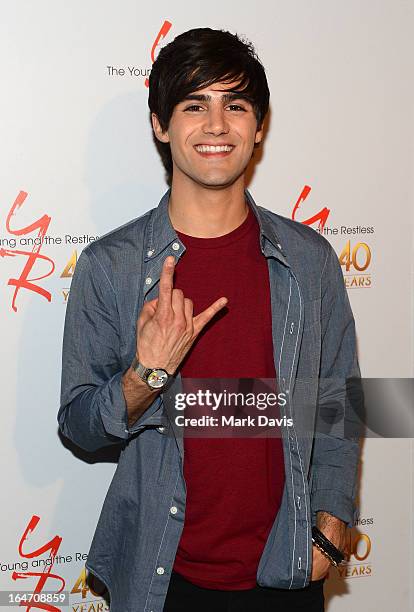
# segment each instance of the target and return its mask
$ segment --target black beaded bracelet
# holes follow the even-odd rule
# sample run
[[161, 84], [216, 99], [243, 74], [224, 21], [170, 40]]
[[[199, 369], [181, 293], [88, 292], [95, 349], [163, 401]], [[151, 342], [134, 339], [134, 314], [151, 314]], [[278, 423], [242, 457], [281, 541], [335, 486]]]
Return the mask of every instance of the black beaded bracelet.
[[327, 557], [332, 565], [336, 567], [345, 563], [345, 555], [329, 540], [326, 537], [316, 526], [312, 526], [312, 541], [315, 546]]

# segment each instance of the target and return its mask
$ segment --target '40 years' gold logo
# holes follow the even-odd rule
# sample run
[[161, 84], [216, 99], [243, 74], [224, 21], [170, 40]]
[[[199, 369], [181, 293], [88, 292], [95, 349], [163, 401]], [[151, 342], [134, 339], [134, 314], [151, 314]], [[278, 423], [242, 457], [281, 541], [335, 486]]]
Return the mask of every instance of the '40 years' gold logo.
[[345, 553], [348, 563], [347, 565], [338, 567], [338, 573], [341, 578], [349, 578], [366, 576], [370, 576], [372, 573], [372, 566], [369, 558], [371, 551], [372, 545], [370, 537], [366, 534], [350, 530], [345, 551]]
[[[72, 612], [105, 612], [109, 611], [109, 606], [103, 597], [104, 593], [104, 588], [100, 585], [95, 585], [93, 575], [87, 576], [86, 568], [84, 566], [70, 593], [72, 595], [81, 595], [82, 600], [88, 600], [77, 603], [72, 603], [71, 606]], [[98, 600], [90, 600], [90, 596], [101, 598]]]
[[344, 280], [346, 288], [369, 288], [372, 284], [372, 279], [371, 274], [367, 271], [371, 263], [372, 255], [370, 247], [365, 242], [359, 242], [351, 247], [351, 241], [348, 240], [339, 256], [339, 263], [345, 268], [344, 276]]

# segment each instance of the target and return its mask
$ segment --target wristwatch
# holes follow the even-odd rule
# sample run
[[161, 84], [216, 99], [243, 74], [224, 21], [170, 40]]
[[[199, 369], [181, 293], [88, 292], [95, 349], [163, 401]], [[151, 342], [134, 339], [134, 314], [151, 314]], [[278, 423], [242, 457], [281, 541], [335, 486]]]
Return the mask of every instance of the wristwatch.
[[143, 365], [134, 357], [131, 367], [143, 381], [147, 384], [150, 389], [161, 389], [165, 387], [171, 377], [164, 368], [148, 368]]

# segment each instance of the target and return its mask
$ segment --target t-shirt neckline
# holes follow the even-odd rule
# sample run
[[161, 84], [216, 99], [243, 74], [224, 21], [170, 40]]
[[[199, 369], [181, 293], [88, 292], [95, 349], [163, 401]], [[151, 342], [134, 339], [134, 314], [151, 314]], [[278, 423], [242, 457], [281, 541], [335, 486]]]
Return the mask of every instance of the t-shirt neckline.
[[249, 205], [248, 213], [244, 221], [236, 228], [230, 232], [221, 236], [208, 238], [203, 238], [191, 236], [175, 230], [177, 235], [186, 247], [205, 248], [216, 248], [226, 246], [235, 242], [242, 238], [247, 233], [250, 231], [255, 221], [255, 216], [250, 206]]

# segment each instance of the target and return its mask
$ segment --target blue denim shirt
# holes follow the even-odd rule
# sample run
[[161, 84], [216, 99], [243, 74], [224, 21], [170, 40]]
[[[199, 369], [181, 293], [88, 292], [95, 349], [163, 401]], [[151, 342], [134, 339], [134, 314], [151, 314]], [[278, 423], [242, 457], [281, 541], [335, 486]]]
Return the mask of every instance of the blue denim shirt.
[[[184, 522], [186, 488], [183, 473], [184, 450], [182, 432], [175, 427], [166, 393], [160, 395], [130, 428], [120, 379], [133, 360], [136, 348], [136, 322], [144, 301], [156, 297], [162, 264], [167, 254], [180, 258], [185, 250], [168, 218], [168, 191], [157, 207], [86, 247], [77, 262], [67, 307], [63, 347], [61, 406], [58, 416], [61, 432], [79, 446], [90, 451], [118, 443], [121, 449], [118, 465], [107, 494], [89, 552], [86, 568], [106, 584], [110, 594], [112, 612], [161, 612]], [[316, 523], [316, 511], [325, 510], [352, 525], [356, 512], [355, 503], [359, 446], [357, 439], [345, 435], [347, 418], [346, 379], [359, 376], [353, 318], [338, 259], [329, 242], [311, 228], [257, 206], [246, 189], [246, 198], [259, 222], [261, 251], [267, 260], [270, 281], [274, 359], [279, 388], [289, 398], [280, 415], [293, 419], [293, 427], [282, 427], [283, 446], [286, 478], [281, 506], [270, 532], [257, 571], [257, 581], [261, 586], [295, 589], [304, 588], [310, 580], [312, 560], [311, 526]], [[328, 416], [332, 425], [328, 431], [314, 436], [320, 420]], [[168, 394], [182, 391], [179, 371]]]

